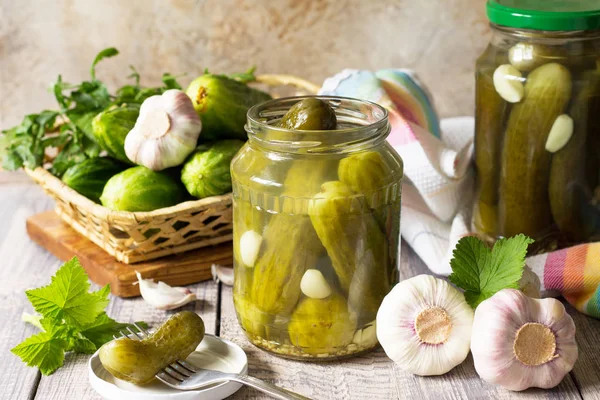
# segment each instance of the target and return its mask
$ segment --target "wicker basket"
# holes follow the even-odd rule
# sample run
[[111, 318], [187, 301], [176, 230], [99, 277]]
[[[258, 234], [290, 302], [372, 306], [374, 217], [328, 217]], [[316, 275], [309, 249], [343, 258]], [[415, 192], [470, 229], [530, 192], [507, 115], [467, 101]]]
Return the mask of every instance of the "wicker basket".
[[[27, 174], [37, 183], [56, 201], [56, 213], [74, 229], [122, 262], [129, 264], [158, 258], [232, 240], [232, 195], [228, 194], [183, 203], [170, 207], [147, 212], [134, 212], [114, 211], [93, 202], [67, 186], [59, 179], [43, 168], [39, 167], [34, 170], [26, 170]], [[286, 75], [259, 75], [256, 82], [270, 88], [280, 86], [291, 86], [305, 93], [315, 94], [318, 90], [318, 86], [297, 77]]]

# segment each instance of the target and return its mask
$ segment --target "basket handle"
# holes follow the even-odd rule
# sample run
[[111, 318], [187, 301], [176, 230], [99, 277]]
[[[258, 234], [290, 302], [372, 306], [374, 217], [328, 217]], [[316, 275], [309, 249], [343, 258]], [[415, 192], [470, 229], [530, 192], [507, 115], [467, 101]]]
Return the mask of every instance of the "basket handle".
[[312, 94], [317, 94], [319, 90], [319, 86], [313, 83], [298, 77], [292, 75], [278, 74], [262, 74], [257, 76], [256, 77], [256, 82], [265, 84], [271, 86], [285, 86], [287, 85], [296, 87], [307, 91]]

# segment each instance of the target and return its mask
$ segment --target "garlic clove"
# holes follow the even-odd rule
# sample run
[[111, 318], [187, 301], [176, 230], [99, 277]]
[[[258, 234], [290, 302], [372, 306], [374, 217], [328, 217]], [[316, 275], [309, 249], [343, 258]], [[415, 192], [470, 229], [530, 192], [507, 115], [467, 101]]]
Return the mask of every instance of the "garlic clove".
[[532, 387], [551, 388], [559, 384], [567, 373], [571, 370], [578, 356], [578, 351], [575, 339], [575, 326], [571, 317], [567, 314], [563, 305], [556, 299], [533, 299], [516, 289], [504, 289], [480, 304], [475, 313], [471, 346], [476, 371], [484, 381], [500, 385], [508, 390], [519, 391]]
[[493, 77], [493, 83], [497, 93], [506, 101], [512, 103], [516, 103], [520, 102], [524, 95], [524, 89], [522, 73], [513, 66], [509, 64], [500, 65], [494, 72]]
[[574, 127], [574, 122], [572, 118], [566, 114], [562, 114], [557, 117], [552, 126], [545, 145], [546, 150], [552, 153], [554, 153], [562, 149], [568, 142], [573, 135]]
[[183, 91], [172, 89], [166, 91], [161, 95], [152, 96], [145, 100], [141, 106], [139, 116], [134, 127], [127, 135], [124, 146], [128, 158], [135, 163], [157, 171], [179, 165], [184, 162], [188, 155], [195, 149], [202, 126], [200, 119], [194, 109], [190, 98]]
[[473, 314], [473, 310], [466, 302], [462, 293], [445, 281], [428, 275], [420, 275], [399, 283], [384, 299], [377, 315], [376, 333], [379, 341], [388, 356], [404, 370], [417, 375], [442, 375], [464, 361], [469, 352]]
[[221, 282], [228, 286], [233, 286], [234, 280], [234, 269], [230, 267], [227, 267], [215, 264], [212, 264], [211, 269], [211, 273], [213, 278], [216, 282]]
[[314, 269], [308, 269], [304, 274], [301, 280], [300, 286], [303, 294], [308, 297], [315, 299], [323, 299], [328, 297], [331, 295], [332, 291], [330, 286], [327, 282], [320, 270]]
[[529, 266], [525, 265], [522, 277], [519, 281], [519, 288], [523, 293], [529, 297], [534, 298], [541, 298], [541, 284], [540, 279], [537, 274], [533, 272]]
[[262, 236], [258, 233], [252, 230], [244, 232], [240, 238], [240, 253], [242, 261], [247, 267], [253, 267], [257, 259], [260, 248], [262, 241]]
[[140, 273], [136, 270], [136, 275], [138, 279], [138, 283], [140, 287], [140, 292], [145, 301], [154, 307], [161, 310], [171, 310], [182, 306], [192, 301], [196, 301], [196, 295], [187, 288], [179, 287], [172, 287], [161, 281], [155, 283], [153, 279], [143, 279]]

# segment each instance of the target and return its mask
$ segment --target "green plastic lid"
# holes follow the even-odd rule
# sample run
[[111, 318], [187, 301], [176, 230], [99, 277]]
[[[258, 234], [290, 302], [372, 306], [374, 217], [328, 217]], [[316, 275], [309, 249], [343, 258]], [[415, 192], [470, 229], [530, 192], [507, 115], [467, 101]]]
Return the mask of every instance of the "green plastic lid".
[[600, 29], [600, 0], [487, 0], [487, 14], [490, 21], [497, 25], [515, 28], [549, 31], [572, 31]]

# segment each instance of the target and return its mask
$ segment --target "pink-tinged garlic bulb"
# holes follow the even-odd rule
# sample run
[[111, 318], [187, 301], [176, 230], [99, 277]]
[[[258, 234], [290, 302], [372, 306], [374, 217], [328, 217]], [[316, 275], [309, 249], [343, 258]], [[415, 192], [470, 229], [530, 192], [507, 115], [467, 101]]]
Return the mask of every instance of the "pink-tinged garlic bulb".
[[551, 388], [559, 384], [563, 378], [573, 367], [578, 355], [578, 350], [575, 338], [575, 324], [560, 301], [551, 298], [538, 300], [530, 298], [520, 291], [512, 289], [504, 289], [479, 305], [476, 309], [472, 332], [471, 349], [476, 369], [481, 378], [488, 382], [500, 385], [508, 390], [519, 391], [532, 387]]
[[469, 352], [473, 314], [473, 310], [466, 302], [463, 294], [447, 282], [429, 275], [420, 275], [399, 283], [384, 299], [377, 314], [376, 327], [377, 338], [388, 356], [404, 370], [417, 375], [442, 375], [464, 361]]
[[162, 94], [149, 97], [142, 103], [139, 116], [134, 127], [126, 137], [124, 146], [127, 157], [133, 162], [156, 171], [182, 164], [190, 153], [195, 150], [202, 127], [202, 123], [194, 109], [191, 99], [181, 90], [172, 89], [166, 91]]

